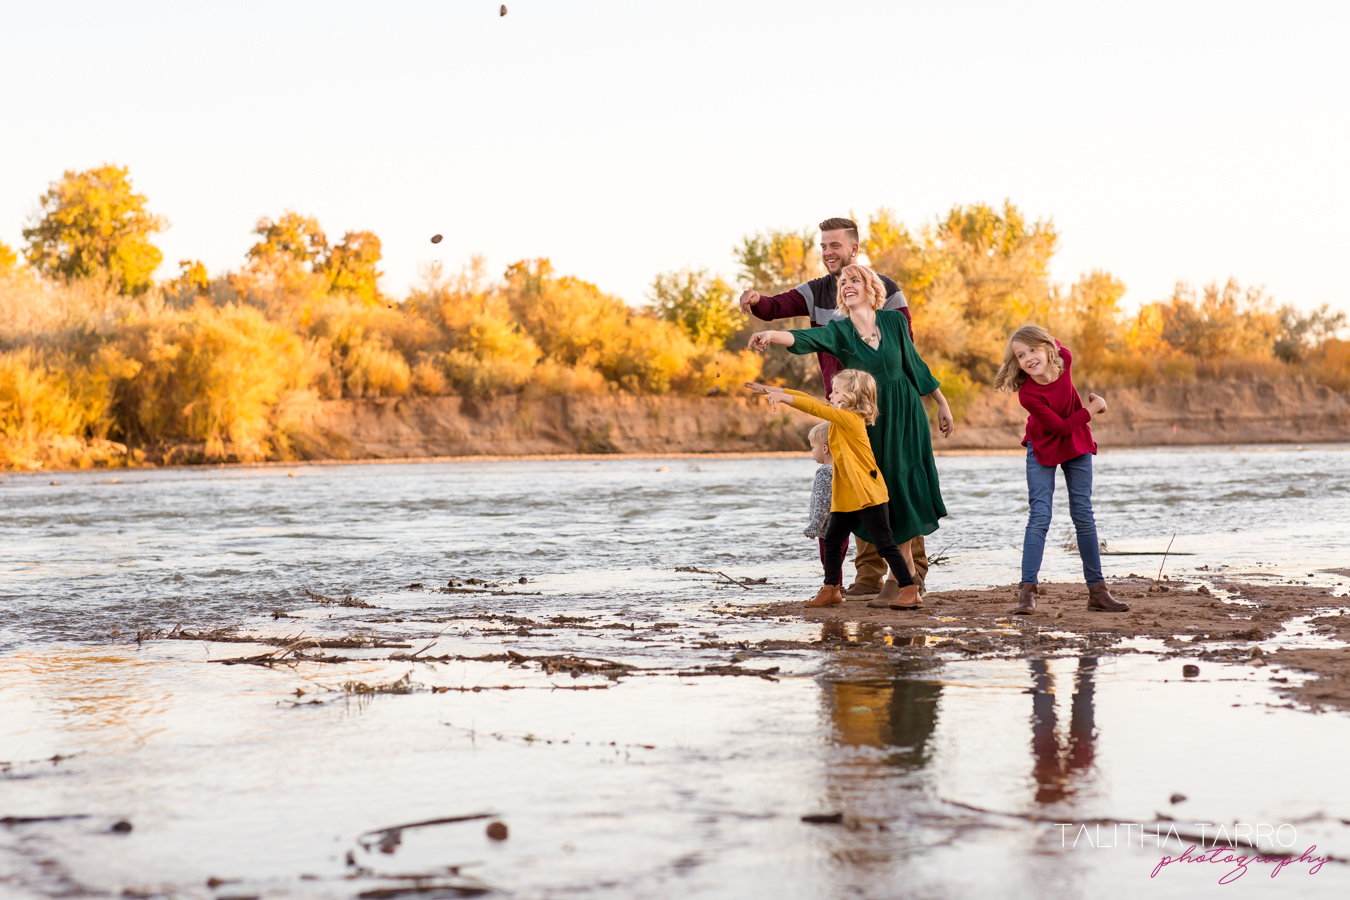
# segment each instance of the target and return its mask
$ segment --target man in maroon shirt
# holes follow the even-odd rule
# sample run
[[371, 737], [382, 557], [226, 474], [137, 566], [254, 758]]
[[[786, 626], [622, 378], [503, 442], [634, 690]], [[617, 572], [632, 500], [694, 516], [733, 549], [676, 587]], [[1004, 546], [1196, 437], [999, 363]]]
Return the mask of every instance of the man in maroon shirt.
[[[828, 273], [781, 294], [766, 297], [753, 290], [745, 290], [739, 300], [743, 312], [765, 321], [804, 316], [809, 318], [811, 327], [823, 326], [833, 320], [847, 317], [847, 312], [838, 301], [838, 274], [846, 266], [855, 263], [860, 249], [858, 227], [852, 219], [836, 217], [820, 222], [821, 257]], [[843, 594], [852, 599], [869, 599], [882, 591], [882, 581], [888, 568], [871, 544], [854, 537], [858, 547], [855, 557], [857, 580]], [[904, 296], [897, 284], [886, 276], [879, 275], [888, 296], [882, 309], [900, 311], [905, 315], [913, 337], [911, 314]], [[831, 353], [817, 353], [826, 398], [830, 394], [833, 378], [844, 367]], [[911, 545], [916, 570], [915, 579], [923, 593], [928, 564], [923, 537], [913, 538]], [[893, 593], [898, 597], [898, 585], [891, 580], [885, 586], [887, 594]]]

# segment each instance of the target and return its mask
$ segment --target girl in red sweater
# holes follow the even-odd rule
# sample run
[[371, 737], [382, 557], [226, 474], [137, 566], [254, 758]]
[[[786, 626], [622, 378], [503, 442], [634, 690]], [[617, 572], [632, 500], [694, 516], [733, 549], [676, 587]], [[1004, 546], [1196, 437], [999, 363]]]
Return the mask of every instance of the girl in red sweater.
[[1035, 611], [1038, 577], [1051, 518], [1056, 468], [1062, 468], [1089, 594], [1088, 609], [1121, 613], [1130, 607], [1112, 597], [1102, 575], [1099, 545], [1091, 501], [1093, 456], [1097, 449], [1089, 427], [1090, 419], [1107, 411], [1106, 401], [1091, 392], [1085, 408], [1071, 379], [1072, 354], [1041, 326], [1029, 325], [1018, 329], [1010, 339], [1003, 363], [994, 381], [995, 388], [1007, 393], [1016, 391], [1029, 416], [1023, 444], [1027, 447], [1027, 472], [1030, 512], [1024, 540], [1021, 580], [1015, 614], [1029, 615]]

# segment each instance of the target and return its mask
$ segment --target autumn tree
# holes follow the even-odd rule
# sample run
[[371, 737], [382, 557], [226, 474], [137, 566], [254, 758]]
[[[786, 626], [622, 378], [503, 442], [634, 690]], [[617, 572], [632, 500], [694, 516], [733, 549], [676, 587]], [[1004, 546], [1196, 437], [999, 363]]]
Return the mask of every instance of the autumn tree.
[[743, 326], [746, 318], [740, 311], [732, 289], [721, 277], [709, 274], [704, 270], [686, 270], [661, 274], [655, 278], [649, 295], [655, 311], [662, 319], [679, 325], [696, 345], [708, 347], [720, 347]]
[[13, 249], [3, 242], [0, 242], [0, 273], [8, 272], [14, 268], [17, 262], [17, 254]]
[[1049, 220], [1028, 221], [1017, 207], [1006, 200], [1001, 211], [985, 204], [953, 207], [946, 216], [915, 233], [904, 227], [885, 208], [871, 218], [863, 247], [874, 269], [895, 279], [911, 302], [917, 322], [916, 339], [920, 349], [954, 363], [980, 381], [988, 384], [1001, 361], [1008, 334], [1024, 323], [1046, 318], [1054, 312], [1055, 298], [1047, 270], [1059, 236]]
[[1122, 317], [1119, 305], [1125, 293], [1125, 284], [1105, 271], [1095, 270], [1080, 278], [1071, 288], [1066, 309], [1062, 313], [1068, 332], [1065, 337], [1072, 349], [1078, 370], [1090, 373], [1105, 364], [1122, 340]]
[[378, 279], [384, 274], [376, 269], [381, 259], [381, 242], [374, 233], [367, 231], [346, 232], [342, 241], [316, 263], [316, 270], [328, 277], [330, 293], [347, 292], [369, 304], [377, 302], [380, 298]]
[[238, 279], [241, 292], [263, 289], [289, 296], [291, 301], [330, 294], [349, 294], [370, 305], [381, 300], [377, 280], [383, 275], [377, 268], [382, 256], [381, 242], [374, 233], [367, 231], [348, 231], [337, 246], [330, 246], [326, 235], [316, 218], [288, 210], [275, 220], [265, 217], [259, 220], [253, 232], [260, 238], [248, 251], [248, 266], [242, 278]]
[[799, 232], [772, 229], [765, 233], [746, 236], [732, 252], [740, 268], [740, 276], [744, 287], [752, 288], [762, 294], [773, 295], [793, 288], [822, 274], [815, 230], [807, 228]]
[[1230, 358], [1268, 358], [1273, 355], [1275, 340], [1280, 330], [1280, 316], [1274, 308], [1270, 297], [1260, 288], [1241, 288], [1235, 279], [1230, 278], [1221, 288], [1217, 282], [1207, 284], [1199, 294], [1187, 283], [1179, 281], [1170, 299], [1157, 305], [1161, 326], [1159, 334], [1161, 342], [1169, 348], [1202, 360]]
[[[1324, 303], [1320, 308], [1302, 314], [1292, 306], [1286, 305], [1280, 308], [1280, 333], [1274, 343], [1274, 351], [1277, 357], [1288, 363], [1302, 363], [1346, 327], [1346, 312], [1331, 312], [1329, 304]], [[0, 259], [0, 270], [4, 262]]]
[[325, 259], [328, 253], [328, 241], [316, 219], [288, 210], [277, 221], [263, 216], [257, 223], [253, 232], [261, 238], [246, 253], [251, 266], [272, 271], [303, 267], [310, 270]]
[[595, 285], [571, 276], [556, 276], [547, 258], [515, 262], [506, 270], [504, 290], [513, 316], [548, 358], [559, 363], [593, 369], [625, 390], [647, 393], [666, 393], [695, 349], [682, 329], [651, 314], [634, 310], [620, 299], [601, 292]]
[[[800, 231], [773, 229], [745, 237], [732, 251], [738, 266], [739, 287], [753, 289], [766, 296], [781, 293], [823, 274], [814, 228], [807, 228]], [[770, 347], [763, 357], [762, 378], [767, 382], [805, 390], [819, 390], [821, 386], [819, 371], [814, 355], [794, 355], [779, 347]], [[744, 341], [750, 331], [760, 328], [759, 320], [742, 318], [743, 325], [736, 336], [736, 341]], [[780, 321], [775, 327], [786, 328], [808, 327], [805, 317]]]
[[106, 275], [120, 293], [139, 294], [153, 286], [153, 274], [162, 260], [162, 252], [150, 242], [150, 236], [167, 228], [167, 220], [146, 210], [146, 197], [134, 191], [126, 167], [108, 165], [78, 173], [67, 171], [59, 182], [53, 182], [40, 200], [40, 212], [22, 234], [29, 243], [24, 256], [38, 271], [50, 276], [69, 278]]
[[180, 270], [179, 275], [170, 281], [166, 287], [179, 295], [193, 296], [204, 295], [208, 293], [210, 288], [210, 277], [205, 264], [198, 260], [184, 259], [179, 262]]

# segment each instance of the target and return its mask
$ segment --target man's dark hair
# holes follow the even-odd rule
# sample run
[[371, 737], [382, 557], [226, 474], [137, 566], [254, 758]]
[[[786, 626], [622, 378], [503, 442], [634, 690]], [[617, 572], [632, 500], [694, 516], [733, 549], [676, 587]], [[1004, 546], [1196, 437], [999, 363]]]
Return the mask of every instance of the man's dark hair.
[[818, 227], [822, 233], [835, 230], [847, 230], [851, 240], [855, 243], [859, 241], [858, 225], [851, 219], [839, 217], [833, 217], [820, 222]]

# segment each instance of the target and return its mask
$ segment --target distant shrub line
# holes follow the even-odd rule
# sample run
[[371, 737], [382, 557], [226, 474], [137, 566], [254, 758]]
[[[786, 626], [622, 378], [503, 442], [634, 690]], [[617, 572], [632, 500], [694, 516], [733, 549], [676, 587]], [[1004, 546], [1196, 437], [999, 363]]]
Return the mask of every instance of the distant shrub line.
[[[126, 463], [175, 445], [186, 461], [285, 459], [306, 456], [305, 411], [322, 399], [424, 395], [729, 394], [755, 379], [820, 390], [816, 360], [775, 349], [764, 357], [743, 350], [748, 333], [766, 326], [739, 313], [733, 288], [719, 276], [688, 269], [656, 276], [645, 308], [635, 308], [577, 278], [555, 273], [547, 259], [522, 260], [492, 281], [478, 257], [453, 277], [433, 263], [407, 297], [397, 302], [379, 291], [380, 241], [370, 232], [348, 232], [333, 246], [315, 220], [293, 213], [257, 222], [257, 242], [238, 271], [211, 278], [200, 262], [183, 260], [178, 277], [157, 285], [147, 279], [160, 257], [148, 238], [168, 222], [147, 212], [122, 168], [68, 174], [42, 198], [42, 217], [24, 232], [30, 243], [22, 256], [0, 243], [0, 467]], [[1350, 390], [1350, 344], [1338, 337], [1346, 320], [1326, 307], [1303, 315], [1233, 281], [1196, 291], [1181, 283], [1170, 297], [1125, 316], [1120, 307], [1125, 285], [1105, 272], [1091, 272], [1067, 289], [1049, 282], [1047, 266], [1059, 239], [1050, 222], [1027, 223], [1013, 205], [961, 207], [913, 232], [882, 210], [870, 218], [863, 249], [875, 269], [896, 279], [910, 300], [917, 343], [958, 415], [989, 384], [1011, 330], [1031, 320], [1047, 326], [1075, 351], [1078, 383], [1095, 388], [1195, 380], [1313, 380]], [[775, 294], [821, 274], [813, 232], [776, 230], [746, 238], [735, 250], [740, 285]]]

